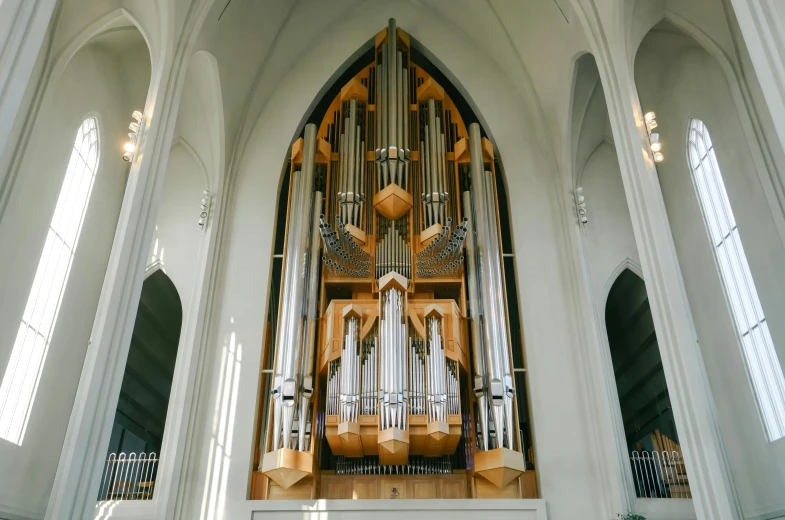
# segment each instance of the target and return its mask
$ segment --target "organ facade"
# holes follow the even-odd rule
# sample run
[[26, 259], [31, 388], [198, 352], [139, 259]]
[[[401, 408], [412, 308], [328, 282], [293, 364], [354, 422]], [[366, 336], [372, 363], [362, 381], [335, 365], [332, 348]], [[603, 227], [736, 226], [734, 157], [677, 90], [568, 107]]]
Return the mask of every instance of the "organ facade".
[[507, 236], [505, 197], [493, 146], [463, 100], [430, 63], [412, 50], [409, 36], [392, 20], [375, 38], [367, 62], [326, 101], [322, 121], [308, 123], [291, 148], [280, 200], [277, 244], [273, 270], [271, 312], [268, 320], [257, 421], [258, 447], [250, 498], [536, 498], [537, 490], [528, 432], [523, 373], [521, 344], [511, 338], [509, 299], [518, 297], [506, 278], [501, 235]]

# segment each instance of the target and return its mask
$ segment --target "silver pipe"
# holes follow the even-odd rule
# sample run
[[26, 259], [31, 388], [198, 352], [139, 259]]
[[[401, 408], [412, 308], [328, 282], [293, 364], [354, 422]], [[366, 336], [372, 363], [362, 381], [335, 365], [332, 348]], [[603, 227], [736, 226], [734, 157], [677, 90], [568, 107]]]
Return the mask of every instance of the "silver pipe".
[[[402, 86], [404, 102], [403, 103], [404, 107], [403, 132], [403, 140], [400, 146], [405, 149], [407, 156], [410, 152], [409, 134], [410, 112], [409, 85], [409, 70], [408, 66], [403, 69], [403, 79]], [[409, 170], [410, 166], [408, 158], [404, 163], [404, 184], [403, 188], [408, 191], [409, 187]]]
[[[391, 18], [388, 22], [388, 65], [389, 77], [387, 78], [388, 94], [388, 157], [393, 148], [397, 148], [397, 129], [396, 125], [397, 121], [397, 96], [396, 92], [397, 76], [396, 64], [397, 44], [397, 37], [396, 24], [395, 20]], [[397, 171], [397, 161], [389, 161], [391, 182], [395, 182]]]
[[[348, 116], [344, 118], [344, 131], [341, 135], [340, 166], [340, 193], [346, 194], [348, 190], [349, 156], [349, 134], [350, 122]], [[346, 204], [340, 204], [339, 213], [341, 222], [346, 222]]]
[[493, 278], [492, 282], [497, 289], [493, 293], [493, 312], [498, 334], [500, 363], [503, 377], [505, 417], [506, 421], [507, 447], [513, 450], [513, 409], [512, 402], [514, 393], [506, 323], [506, 313], [503, 290], [503, 279], [501, 269], [501, 259], [494, 200], [495, 199], [493, 177], [491, 172], [485, 172], [486, 195], [489, 227], [491, 232], [489, 236], [490, 241], [489, 258], [491, 268], [489, 272]]
[[504, 436], [504, 401], [505, 397], [501, 359], [501, 350], [497, 317], [495, 313], [494, 292], [502, 290], [500, 285], [495, 285], [491, 272], [492, 243], [490, 222], [488, 216], [486, 191], [481, 143], [480, 129], [478, 124], [472, 123], [469, 129], [470, 162], [472, 181], [472, 200], [475, 212], [475, 226], [477, 241], [476, 247], [480, 264], [479, 269], [484, 331], [485, 335], [484, 348], [486, 359], [487, 386], [492, 407], [492, 415], [497, 438], [497, 447], [501, 447]]
[[302, 390], [300, 407], [299, 442], [299, 451], [305, 451], [305, 430], [306, 418], [310, 400], [313, 393], [313, 382], [314, 346], [318, 315], [319, 261], [320, 236], [317, 232], [322, 206], [322, 191], [315, 191], [313, 196], [310, 251], [308, 257], [308, 276], [306, 310], [306, 340], [303, 346], [305, 350], [304, 362], [301, 368], [302, 379]]
[[[288, 329], [285, 325], [289, 317], [293, 315], [291, 309], [291, 299], [283, 299], [283, 306], [281, 310], [282, 323], [279, 332], [276, 351], [275, 368], [272, 395], [274, 404], [273, 423], [273, 450], [278, 450], [282, 433], [281, 426], [283, 411], [283, 369], [289, 343], [287, 339]], [[290, 211], [290, 220], [291, 240], [296, 241], [296, 234], [298, 229], [297, 220], [301, 217], [300, 202], [304, 191], [300, 190], [302, 175], [295, 171], [292, 180], [292, 194]], [[286, 254], [286, 264], [284, 278], [284, 295], [291, 285], [296, 273], [289, 257], [291, 253], [287, 243]]]
[[441, 133], [441, 123], [437, 121], [437, 125], [440, 129], [439, 144], [439, 151], [438, 160], [440, 164], [440, 187], [439, 192], [440, 202], [439, 206], [440, 216], [440, 221], [444, 223], [446, 214], [446, 199], [442, 200], [446, 193], [446, 179], [447, 171], [446, 173], [445, 148], [445, 137], [444, 133]]
[[[439, 156], [438, 143], [439, 128], [437, 127], [435, 99], [428, 99], [429, 142], [429, 155], [431, 175], [431, 195], [436, 192], [440, 191], [439, 167], [438, 154]], [[439, 219], [438, 209], [434, 207], [435, 203], [431, 203], [432, 211], [436, 212], [433, 219], [442, 223]]]

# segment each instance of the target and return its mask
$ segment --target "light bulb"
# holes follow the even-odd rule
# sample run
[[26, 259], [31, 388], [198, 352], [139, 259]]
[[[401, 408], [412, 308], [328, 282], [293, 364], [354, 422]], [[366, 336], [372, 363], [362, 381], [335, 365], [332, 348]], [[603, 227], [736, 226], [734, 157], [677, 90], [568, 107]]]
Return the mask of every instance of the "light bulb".
[[653, 112], [648, 112], [644, 115], [644, 119], [647, 123], [654, 120], [656, 118], [656, 114], [652, 111]]
[[650, 133], [654, 128], [657, 128], [658, 124], [656, 120], [652, 119], [654, 120], [647, 121], [646, 124], [647, 129]]
[[653, 154], [654, 160], [654, 161], [658, 163], [663, 161], [664, 159], [664, 155], [660, 152], [656, 152]]
[[134, 143], [130, 142], [126, 142], [124, 146], [124, 150], [129, 153], [133, 153], [135, 151], [135, 147]]
[[653, 142], [651, 145], [651, 150], [654, 152], [660, 152], [662, 148], [662, 144], [659, 142]]
[[132, 122], [129, 125], [129, 129], [133, 131], [134, 133], [138, 132], [140, 127], [138, 123]]
[[132, 114], [132, 116], [135, 120], [139, 122], [141, 121], [143, 116], [141, 112], [139, 111], [134, 111]]

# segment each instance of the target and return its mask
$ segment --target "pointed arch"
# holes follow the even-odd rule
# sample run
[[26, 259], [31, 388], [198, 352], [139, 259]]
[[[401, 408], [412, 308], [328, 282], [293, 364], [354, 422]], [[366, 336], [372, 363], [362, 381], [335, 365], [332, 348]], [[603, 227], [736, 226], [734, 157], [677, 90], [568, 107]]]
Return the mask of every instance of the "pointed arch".
[[626, 270], [628, 270], [635, 274], [645, 282], [642, 269], [639, 263], [628, 257], [623, 260], [613, 271], [606, 282], [601, 299], [603, 312], [607, 306], [607, 302], [611, 289], [621, 274]]
[[204, 184], [204, 189], [210, 189], [213, 185], [207, 168], [201, 156], [190, 142], [184, 137], [182, 135], [175, 137], [172, 142], [170, 154], [177, 148], [181, 148], [198, 164]]

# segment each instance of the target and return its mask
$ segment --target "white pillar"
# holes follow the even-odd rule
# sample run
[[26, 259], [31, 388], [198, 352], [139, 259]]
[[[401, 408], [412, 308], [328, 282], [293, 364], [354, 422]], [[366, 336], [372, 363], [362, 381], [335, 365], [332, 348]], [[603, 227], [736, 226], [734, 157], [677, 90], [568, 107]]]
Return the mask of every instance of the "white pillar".
[[738, 520], [743, 518], [733, 485], [716, 415], [716, 411], [683, 282], [656, 170], [649, 150], [639, 101], [625, 46], [625, 30], [612, 8], [605, 12], [611, 14], [601, 21], [595, 0], [575, 0], [574, 5], [592, 46], [605, 94], [637, 247], [639, 253], [673, 411], [686, 463], [697, 518], [708, 520]]
[[731, 0], [744, 40], [770, 112], [781, 147], [785, 151], [785, 4], [780, 0]]
[[154, 59], [151, 83], [143, 122], [145, 130], [136, 160], [132, 164], [88, 348], [45, 518], [49, 520], [92, 520], [95, 514], [96, 499], [124, 372], [139, 300], [151, 241], [180, 99], [181, 89], [173, 86], [181, 85], [184, 77], [183, 58], [180, 53], [176, 67], [171, 65], [171, 59], [162, 65]]
[[[8, 139], [26, 90], [37, 58], [46, 34], [49, 22], [55, 8], [56, 0], [0, 0], [0, 152], [6, 149]], [[4, 192], [7, 175], [7, 169], [0, 169], [0, 195]]]

